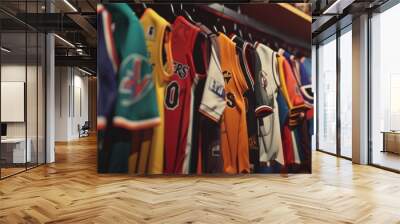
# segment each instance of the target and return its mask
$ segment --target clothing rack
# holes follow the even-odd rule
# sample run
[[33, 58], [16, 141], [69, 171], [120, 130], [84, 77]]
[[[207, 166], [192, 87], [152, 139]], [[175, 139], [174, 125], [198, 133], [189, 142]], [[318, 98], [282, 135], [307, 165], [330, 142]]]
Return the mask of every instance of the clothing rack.
[[[310, 41], [302, 41], [297, 38], [290, 36], [279, 30], [269, 26], [252, 18], [248, 16], [243, 14], [239, 14], [239, 13], [221, 4], [217, 3], [213, 3], [213, 4], [201, 6], [206, 10], [219, 16], [225, 19], [230, 20], [241, 25], [249, 27], [258, 31], [274, 37], [285, 42], [290, 45], [295, 46], [311, 51], [311, 46]], [[311, 21], [310, 26], [311, 28]]]
[[[107, 17], [107, 6], [104, 6], [100, 22], [100, 51], [108, 55], [104, 61], [109, 63], [98, 63], [99, 67], [112, 71], [101, 73], [108, 80], [100, 82], [102, 91], [100, 102], [111, 102], [109, 107], [100, 107], [103, 124], [99, 128], [104, 131], [104, 144], [100, 145], [103, 161], [99, 166], [101, 172], [157, 173], [174, 174], [227, 173], [229, 174], [246, 173], [310, 172], [311, 164], [310, 141], [313, 111], [313, 97], [311, 91], [311, 58], [300, 58], [311, 53], [301, 40], [307, 40], [307, 26], [311, 30], [311, 22], [279, 4], [264, 5], [252, 4], [143, 4], [108, 5], [111, 13], [120, 13], [124, 16], [113, 16], [114, 30]], [[129, 71], [143, 65], [150, 67], [150, 63], [154, 64], [153, 77], [168, 77], [168, 81], [157, 78], [153, 79], [160, 91], [150, 89], [150, 77], [146, 70], [138, 69], [136, 74]], [[144, 130], [161, 125], [156, 134], [147, 136], [143, 132], [132, 140], [132, 131]], [[153, 95], [144, 98], [136, 87], [142, 88], [146, 85]], [[104, 37], [110, 34], [119, 42], [114, 45]], [[114, 60], [114, 51], [107, 51], [108, 47], [113, 48], [121, 60]], [[111, 150], [125, 153], [120, 156], [110, 156]], [[123, 104], [138, 99], [141, 104]], [[278, 19], [292, 18], [293, 24]], [[163, 35], [170, 27], [172, 32], [170, 36]], [[116, 84], [108, 91], [108, 83]], [[137, 111], [142, 113], [143, 117], [135, 116]], [[273, 43], [274, 49], [264, 46]], [[280, 47], [289, 50], [277, 52]], [[169, 67], [167, 73], [162, 67]], [[146, 144], [150, 138], [153, 144]], [[126, 27], [118, 24], [131, 24]], [[112, 92], [117, 98], [110, 97]], [[210, 56], [209, 46], [213, 52]], [[137, 55], [141, 57], [132, 61]]]
[[[271, 4], [270, 7], [263, 7], [256, 4], [235, 4], [231, 3], [227, 4], [217, 3], [205, 4], [181, 3], [161, 4], [148, 3], [146, 4], [133, 4], [131, 5], [135, 12], [140, 16], [147, 7], [155, 9], [162, 17], [173, 23], [175, 16], [172, 17], [171, 4], [176, 11], [186, 10], [195, 21], [200, 22], [211, 29], [216, 25], [228, 28], [236, 27], [238, 29], [228, 29], [228, 33], [236, 33], [240, 30], [247, 41], [252, 42], [258, 41], [268, 46], [276, 51], [281, 47], [296, 55], [310, 57], [311, 55], [311, 17], [288, 4]], [[259, 14], [261, 9], [261, 14], [267, 14], [267, 16]], [[236, 7], [238, 11], [234, 11]], [[223, 32], [223, 29], [218, 30]]]

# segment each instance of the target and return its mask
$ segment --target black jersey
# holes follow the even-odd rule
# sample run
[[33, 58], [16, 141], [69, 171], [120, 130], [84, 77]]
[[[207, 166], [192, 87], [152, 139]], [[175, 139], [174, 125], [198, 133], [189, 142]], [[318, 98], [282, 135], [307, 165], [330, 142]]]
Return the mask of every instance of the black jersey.
[[246, 120], [248, 136], [249, 153], [249, 157], [251, 166], [251, 170], [257, 169], [259, 165], [259, 150], [257, 138], [257, 121], [256, 110], [257, 106], [256, 95], [256, 91], [255, 89], [258, 85], [255, 84], [256, 80], [255, 75], [261, 72], [261, 63], [257, 53], [250, 43], [243, 41], [239, 36], [233, 36], [232, 39], [236, 46], [237, 51], [239, 58], [240, 66], [245, 77], [246, 82], [249, 88], [244, 94], [245, 103], [246, 109]]

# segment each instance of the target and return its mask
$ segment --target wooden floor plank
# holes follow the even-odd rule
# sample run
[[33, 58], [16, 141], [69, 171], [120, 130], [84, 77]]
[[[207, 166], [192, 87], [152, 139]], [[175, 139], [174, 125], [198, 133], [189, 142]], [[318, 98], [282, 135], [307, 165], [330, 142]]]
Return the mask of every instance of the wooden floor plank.
[[386, 223], [400, 223], [400, 175], [368, 166], [355, 165], [348, 161], [318, 152], [313, 152], [313, 173], [297, 175], [253, 175], [213, 177], [139, 177], [111, 174], [97, 174], [96, 163], [96, 140], [94, 136], [65, 144], [56, 144], [56, 163], [40, 167], [0, 181], [0, 223]]

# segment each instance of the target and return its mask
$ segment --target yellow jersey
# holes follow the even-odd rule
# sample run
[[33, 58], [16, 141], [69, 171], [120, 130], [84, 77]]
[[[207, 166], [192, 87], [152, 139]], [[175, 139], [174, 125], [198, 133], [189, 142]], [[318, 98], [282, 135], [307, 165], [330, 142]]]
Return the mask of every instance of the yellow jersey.
[[141, 174], [147, 173], [150, 174], [163, 174], [164, 154], [164, 106], [163, 101], [166, 81], [170, 78], [173, 73], [171, 43], [171, 26], [165, 19], [160, 16], [151, 8], [147, 8], [140, 19], [143, 28], [150, 61], [153, 67], [153, 80], [155, 87], [157, 97], [157, 101], [159, 113], [162, 123], [153, 129], [153, 136], [150, 138], [145, 138], [142, 142], [140, 152], [140, 156], [137, 173]]

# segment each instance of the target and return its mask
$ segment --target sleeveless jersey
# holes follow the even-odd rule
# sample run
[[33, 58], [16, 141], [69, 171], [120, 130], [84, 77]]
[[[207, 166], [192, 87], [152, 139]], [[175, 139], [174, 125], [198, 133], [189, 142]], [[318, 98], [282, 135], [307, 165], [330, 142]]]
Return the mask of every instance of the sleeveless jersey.
[[107, 9], [112, 15], [115, 26], [114, 35], [117, 51], [121, 60], [118, 72], [118, 92], [115, 113], [113, 120], [115, 126], [131, 130], [138, 130], [155, 126], [159, 124], [160, 120], [157, 107], [156, 95], [152, 78], [152, 69], [147, 56], [147, 52], [143, 30], [141, 25], [135, 14], [126, 3], [106, 4]]
[[[282, 138], [284, 155], [285, 165], [289, 165], [298, 162], [299, 158], [297, 150], [296, 142], [293, 136], [292, 131], [290, 128], [291, 116], [295, 116], [293, 105], [293, 101], [297, 102], [301, 102], [301, 97], [300, 92], [296, 92], [295, 88], [296, 82], [291, 71], [290, 65], [284, 57], [277, 55], [280, 80], [280, 97], [278, 94], [278, 98], [280, 101], [280, 108], [286, 108], [282, 105], [287, 105], [287, 111], [285, 110], [284, 115], [281, 120], [282, 128]], [[290, 95], [288, 89], [292, 90]], [[299, 114], [298, 112], [295, 114]]]
[[254, 83], [258, 80], [255, 78], [261, 71], [261, 63], [257, 53], [251, 45], [243, 40], [239, 36], [233, 35], [231, 39], [236, 45], [237, 53], [239, 58], [241, 69], [245, 76], [246, 83], [249, 88], [244, 94], [245, 103], [246, 109], [246, 119], [247, 129], [248, 133], [249, 155], [251, 170], [257, 170], [259, 166], [259, 149], [257, 139], [257, 128], [256, 107], [258, 107], [255, 92], [256, 88], [260, 86]]
[[106, 128], [107, 121], [110, 117], [114, 106], [117, 93], [117, 72], [119, 64], [119, 60], [117, 55], [116, 48], [113, 35], [111, 26], [112, 22], [110, 13], [107, 11], [103, 5], [99, 4], [97, 8], [98, 34], [98, 54], [97, 52], [98, 60], [97, 66], [98, 68], [98, 85], [99, 87], [97, 103], [98, 107], [98, 111], [97, 126], [98, 130], [102, 130]]
[[136, 162], [132, 163], [135, 159], [138, 151], [132, 144], [132, 130], [138, 130], [158, 124], [159, 120], [153, 83], [151, 79], [151, 67], [148, 62], [143, 33], [140, 23], [128, 4], [121, 3], [115, 4], [105, 4], [104, 7], [109, 13], [113, 25], [112, 34], [114, 41], [117, 57], [120, 59], [117, 71], [117, 91], [116, 100], [113, 106], [113, 121], [114, 127], [109, 126], [109, 130], [101, 134], [105, 138], [99, 140], [99, 144], [103, 144], [102, 148], [105, 153], [99, 156], [103, 162], [103, 168], [109, 172], [129, 172], [136, 167]]
[[299, 60], [299, 68], [301, 81], [301, 85], [300, 89], [303, 97], [305, 101], [307, 109], [306, 114], [306, 119], [302, 122], [301, 127], [297, 127], [298, 138], [300, 142], [300, 148], [302, 149], [303, 155], [301, 159], [303, 165], [304, 163], [306, 168], [310, 164], [311, 158], [311, 147], [310, 140], [313, 133], [312, 126], [313, 128], [313, 116], [314, 110], [313, 106], [314, 98], [312, 89], [311, 76], [311, 60], [307, 58], [303, 57]]
[[294, 55], [293, 55], [289, 52], [283, 49], [279, 49], [279, 53], [284, 56], [290, 65], [292, 69], [292, 72], [296, 80], [298, 85], [301, 86], [301, 80], [299, 70], [299, 65]]
[[99, 4], [97, 8], [98, 42], [97, 60], [98, 76], [98, 96], [97, 101], [98, 109], [97, 126], [98, 132], [97, 136], [98, 140], [97, 142], [98, 146], [98, 173], [105, 173], [109, 172], [110, 152], [110, 148], [109, 146], [110, 140], [109, 136], [110, 132], [106, 127], [110, 124], [106, 122], [112, 117], [112, 113], [114, 106], [117, 93], [117, 72], [119, 64], [119, 60], [117, 54], [111, 27], [112, 22], [110, 13], [105, 9], [104, 5]]
[[226, 97], [224, 86], [225, 85], [220, 62], [220, 50], [217, 39], [217, 36], [211, 32], [208, 32], [209, 38], [211, 42], [211, 49], [210, 62], [208, 68], [206, 81], [199, 110], [203, 116], [201, 116], [200, 131], [200, 138], [197, 173], [224, 173], [223, 164], [223, 160], [221, 150], [221, 131], [220, 133], [221, 118], [226, 107], [225, 97]]
[[314, 99], [312, 89], [311, 76], [312, 75], [307, 72], [310, 72], [307, 67], [310, 66], [310, 65], [307, 59], [303, 57], [301, 60], [299, 69], [300, 71], [301, 85], [300, 89], [304, 99], [308, 108], [312, 108]]
[[139, 173], [144, 173], [147, 166], [147, 173], [152, 174], [163, 174], [164, 154], [164, 94], [167, 81], [172, 75], [172, 64], [171, 39], [171, 28], [169, 23], [165, 19], [160, 16], [151, 8], [147, 8], [140, 19], [140, 21], [143, 27], [149, 56], [150, 63], [152, 64], [153, 70], [152, 76], [157, 97], [158, 112], [160, 116], [161, 122], [153, 131], [153, 135], [150, 142], [142, 142], [140, 162], [141, 166], [139, 166]]
[[201, 136], [202, 132], [202, 127], [209, 126], [205, 123], [204, 118], [199, 111], [204, 89], [208, 71], [207, 70], [210, 62], [211, 46], [212, 39], [210, 37], [211, 31], [205, 26], [200, 23], [196, 23], [196, 26], [200, 28], [200, 35], [198, 35], [199, 39], [196, 43], [194, 51], [194, 59], [198, 66], [202, 71], [196, 71], [199, 73], [204, 73], [204, 75], [198, 75], [194, 82], [192, 100], [192, 106], [191, 130], [190, 143], [188, 138], [188, 146], [192, 147], [187, 149], [188, 156], [185, 159], [183, 170], [183, 173], [201, 173], [201, 155], [200, 156], [202, 140]]
[[224, 111], [223, 118], [221, 125], [221, 148], [224, 164], [224, 171], [229, 174], [242, 173], [250, 173], [249, 155], [248, 138], [246, 120], [246, 112], [243, 94], [247, 91], [248, 87], [245, 80], [244, 75], [240, 67], [239, 62], [234, 43], [227, 37], [224, 34], [220, 33], [218, 37], [218, 41], [220, 48], [221, 59], [220, 62], [225, 82], [225, 86], [227, 105]]
[[296, 66], [292, 56], [287, 52], [281, 49], [279, 52], [283, 57], [282, 58], [280, 66], [281, 72], [281, 81], [283, 89], [283, 93], [288, 103], [289, 109], [289, 119], [287, 125], [290, 127], [285, 127], [285, 129], [292, 128], [286, 131], [288, 135], [290, 131], [290, 136], [292, 140], [293, 151], [294, 159], [294, 163], [299, 164], [300, 162], [300, 156], [302, 152], [295, 135], [294, 131], [294, 127], [300, 125], [304, 120], [305, 116], [305, 112], [307, 109], [302, 95], [300, 91], [299, 84], [299, 79], [296, 74], [298, 74]]
[[208, 40], [207, 35], [201, 27], [200, 24], [195, 24], [200, 30], [199, 34], [196, 39], [192, 57], [196, 66], [195, 65], [196, 75], [192, 86], [191, 109], [189, 129], [187, 139], [187, 144], [185, 152], [185, 158], [182, 169], [182, 174], [196, 173], [197, 164], [197, 160], [193, 157], [198, 154], [199, 141], [200, 119], [200, 113], [198, 113], [199, 108], [201, 101], [202, 94], [204, 87], [209, 58], [209, 44]]
[[[281, 134], [283, 152], [284, 154], [284, 163], [281, 164], [286, 166], [293, 163], [294, 159], [293, 148], [292, 143], [292, 139], [290, 135], [290, 129], [288, 133], [288, 124], [287, 126], [289, 110], [286, 100], [283, 95], [281, 88], [278, 88], [277, 98], [277, 101], [279, 109], [279, 118]], [[278, 59], [279, 62], [279, 56], [277, 59]]]
[[266, 46], [262, 44], [257, 44], [256, 49], [261, 58], [262, 68], [262, 81], [265, 92], [263, 92], [269, 96], [263, 96], [273, 99], [273, 113], [267, 116], [262, 118], [258, 121], [260, 156], [260, 162], [270, 162], [271, 160], [275, 160], [281, 164], [284, 164], [284, 160], [282, 144], [280, 123], [279, 118], [279, 109], [277, 101], [278, 89], [280, 84], [279, 80], [279, 76], [276, 56], [278, 55], [273, 50]]
[[187, 150], [188, 136], [192, 136], [189, 131], [192, 105], [192, 99], [193, 83], [197, 75], [193, 55], [193, 51], [196, 39], [200, 29], [186, 21], [182, 16], [178, 16], [175, 20], [172, 26], [172, 53], [174, 64], [173, 74], [165, 90], [164, 104], [165, 110], [165, 149], [164, 153], [165, 157], [164, 172], [168, 174], [173, 173], [182, 173], [183, 164], [187, 155]]
[[289, 125], [294, 126], [300, 123], [304, 116], [304, 112], [306, 109], [305, 105], [304, 100], [301, 94], [295, 77], [292, 71], [292, 69], [288, 61], [281, 55], [278, 60], [278, 63], [280, 75], [280, 79], [281, 87], [283, 95], [287, 102], [289, 110]]

